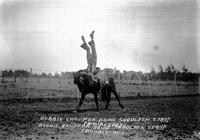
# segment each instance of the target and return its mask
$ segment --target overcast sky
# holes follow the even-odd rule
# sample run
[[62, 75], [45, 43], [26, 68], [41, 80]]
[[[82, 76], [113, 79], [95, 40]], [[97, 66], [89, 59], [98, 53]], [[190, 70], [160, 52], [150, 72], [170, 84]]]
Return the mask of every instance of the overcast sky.
[[199, 59], [200, 49], [199, 43], [200, 37], [200, 31], [198, 26], [200, 21], [199, 8], [199, 0], [106, 0], [17, 0], [0, 0], [0, 69], [28, 69], [33, 68], [33, 71], [45, 70], [54, 72], [57, 71], [72, 71], [85, 68], [87, 67], [86, 58], [86, 52], [80, 48], [81, 43], [81, 35], [85, 36], [87, 41], [90, 41], [89, 35], [92, 30], [95, 30], [95, 39], [97, 50], [98, 59], [97, 65], [102, 68], [108, 67], [111, 68], [116, 68], [120, 70], [149, 71], [153, 65], [157, 70], [159, 64], [165, 66], [172, 64], [180, 70], [184, 64], [192, 71], [200, 71]]

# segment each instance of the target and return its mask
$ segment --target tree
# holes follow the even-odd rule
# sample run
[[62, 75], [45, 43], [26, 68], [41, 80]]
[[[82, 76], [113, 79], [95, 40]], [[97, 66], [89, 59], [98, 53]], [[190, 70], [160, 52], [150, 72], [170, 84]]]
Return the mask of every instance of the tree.
[[159, 69], [160, 73], [163, 73], [163, 69], [162, 65], [159, 65]]
[[29, 72], [25, 70], [15, 70], [15, 76], [19, 77], [23, 76], [21, 77], [28, 77], [29, 76]]
[[159, 70], [158, 74], [159, 80], [164, 80], [163, 68], [162, 65], [159, 65]]
[[50, 71], [47, 76], [48, 76], [48, 78], [54, 77], [53, 76]]
[[168, 65], [165, 70], [166, 73], [165, 76], [167, 80], [172, 80], [172, 75], [171, 77], [172, 73], [171, 67], [172, 66]]
[[57, 71], [54, 75], [55, 78], [60, 78], [59, 72], [58, 74]]
[[10, 69], [8, 72], [8, 77], [10, 77], [14, 76], [14, 72]]
[[175, 67], [171, 64], [171, 72], [173, 73], [177, 72], [176, 71]]
[[168, 68], [165, 69], [165, 73], [166, 72], [170, 74], [172, 72], [171, 67], [170, 65], [166, 67]]
[[126, 78], [126, 73], [128, 73], [124, 70], [122, 74], [122, 79], [125, 80]]
[[188, 70], [184, 64], [182, 68], [183, 73], [187, 73], [188, 71]]
[[114, 70], [110, 68], [106, 68], [102, 70], [107, 74], [113, 74], [114, 72]]
[[47, 74], [44, 72], [42, 72], [41, 76], [45, 78], [47, 77]]
[[153, 80], [151, 79], [156, 79], [156, 72], [154, 67], [152, 65], [150, 73], [150, 79]]
[[185, 65], [183, 65], [182, 70], [181, 76], [181, 80], [186, 81], [188, 80], [188, 70]]
[[114, 77], [114, 79], [120, 80], [120, 71], [115, 69], [113, 77]]

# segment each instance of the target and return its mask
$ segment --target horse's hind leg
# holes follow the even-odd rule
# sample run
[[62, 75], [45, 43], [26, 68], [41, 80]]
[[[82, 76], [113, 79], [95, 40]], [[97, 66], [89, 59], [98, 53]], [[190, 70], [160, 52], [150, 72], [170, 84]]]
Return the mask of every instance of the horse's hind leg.
[[111, 92], [110, 91], [106, 91], [108, 92], [107, 95], [107, 101], [106, 105], [105, 110], [107, 110], [110, 102], [111, 96]]
[[117, 100], [121, 108], [125, 108], [124, 107], [121, 103], [119, 99], [119, 96], [117, 95], [115, 83], [113, 79], [114, 78], [109, 78], [110, 86], [111, 93], [112, 91]]
[[76, 109], [77, 111], [80, 110], [81, 105], [82, 105], [85, 98], [85, 95], [87, 94], [83, 93], [81, 95], [81, 100], [80, 98], [79, 104]]
[[112, 91], [118, 102], [120, 107], [123, 108], [125, 107], [121, 104], [121, 103], [119, 99], [119, 95], [118, 97], [117, 93], [115, 89], [113, 90]]
[[94, 97], [96, 106], [97, 107], [97, 111], [99, 111], [98, 101], [97, 94], [98, 93], [94, 93]]

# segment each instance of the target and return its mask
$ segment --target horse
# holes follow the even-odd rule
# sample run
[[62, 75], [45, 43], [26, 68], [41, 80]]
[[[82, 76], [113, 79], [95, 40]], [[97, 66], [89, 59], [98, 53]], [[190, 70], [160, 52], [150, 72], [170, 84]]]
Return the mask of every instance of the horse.
[[109, 103], [111, 98], [111, 92], [113, 93], [118, 102], [120, 107], [123, 109], [124, 109], [124, 107], [121, 103], [119, 99], [119, 97], [116, 91], [116, 88], [114, 80], [111, 76], [107, 76], [109, 81], [108, 84], [103, 85], [103, 87], [99, 84], [101, 84], [101, 79], [96, 76], [94, 76], [88, 73], [87, 70], [79, 70], [78, 72], [74, 73], [73, 74], [74, 80], [74, 84], [76, 84], [78, 86], [79, 90], [81, 93], [81, 97], [78, 105], [76, 109], [76, 111], [79, 111], [81, 106], [82, 105], [86, 95], [90, 93], [92, 93], [94, 96], [95, 103], [96, 105], [97, 111], [99, 111], [98, 100], [98, 93], [100, 93], [101, 97], [101, 98], [103, 101], [107, 101], [105, 108], [106, 111], [108, 108]]

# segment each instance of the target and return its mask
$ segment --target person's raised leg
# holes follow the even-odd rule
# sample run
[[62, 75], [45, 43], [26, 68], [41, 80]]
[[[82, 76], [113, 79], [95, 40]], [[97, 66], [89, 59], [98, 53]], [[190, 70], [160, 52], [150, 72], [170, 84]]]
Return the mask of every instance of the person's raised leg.
[[92, 40], [87, 43], [92, 47], [95, 47], [94, 39], [94, 35], [95, 31], [92, 31], [90, 35], [91, 39]]
[[87, 69], [89, 74], [92, 74], [92, 63], [88, 63], [88, 65]]
[[92, 68], [91, 71], [93, 75], [96, 71], [96, 63], [94, 62], [92, 62]]
[[94, 39], [94, 35], [95, 31], [93, 30], [90, 35], [92, 41]]
[[97, 58], [96, 47], [95, 49], [94, 35], [95, 31], [92, 31], [90, 35], [91, 39], [91, 41], [87, 43], [90, 45], [92, 52], [92, 72], [93, 74], [96, 70]]
[[85, 51], [86, 49], [86, 56], [88, 65], [87, 70], [88, 68], [88, 72], [92, 72], [92, 55], [90, 51], [90, 49], [85, 40], [84, 36], [81, 36], [81, 38], [83, 42], [83, 43], [80, 47], [84, 49]]

